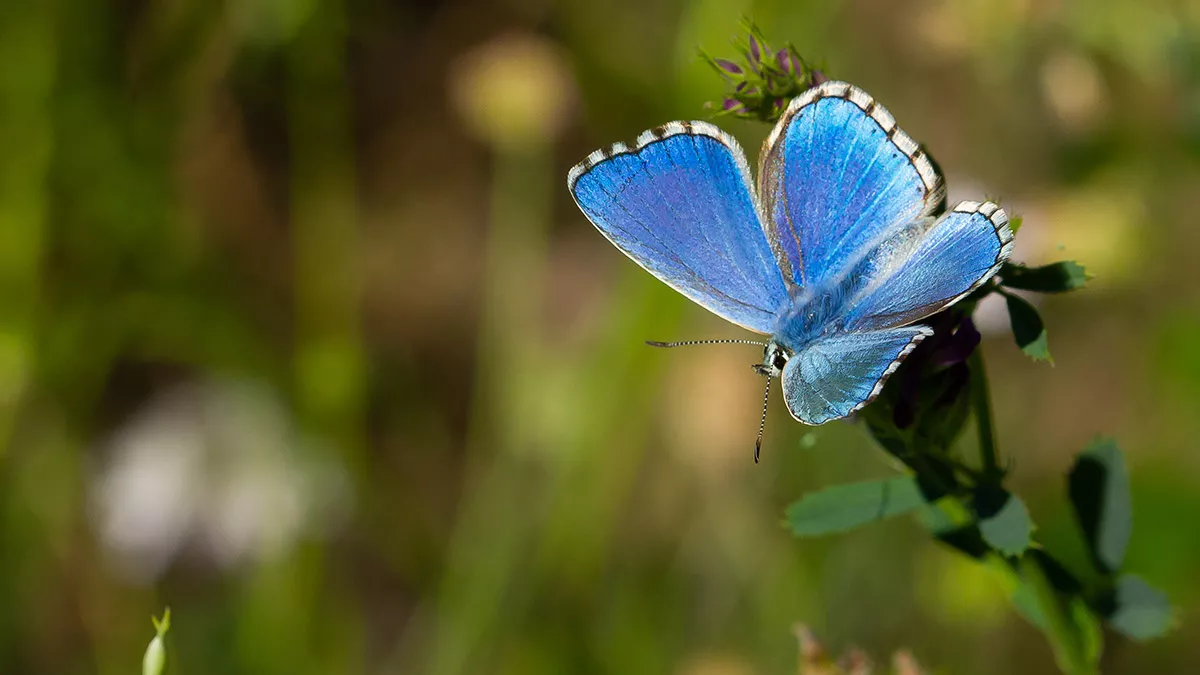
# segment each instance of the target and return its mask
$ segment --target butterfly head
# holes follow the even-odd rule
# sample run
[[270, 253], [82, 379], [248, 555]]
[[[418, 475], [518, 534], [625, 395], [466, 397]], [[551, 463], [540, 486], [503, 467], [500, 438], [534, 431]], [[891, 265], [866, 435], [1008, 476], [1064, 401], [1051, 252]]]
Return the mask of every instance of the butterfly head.
[[780, 377], [783, 369], [793, 352], [773, 340], [766, 345], [762, 363], [758, 364], [752, 364], [752, 367], [758, 374], [775, 379]]

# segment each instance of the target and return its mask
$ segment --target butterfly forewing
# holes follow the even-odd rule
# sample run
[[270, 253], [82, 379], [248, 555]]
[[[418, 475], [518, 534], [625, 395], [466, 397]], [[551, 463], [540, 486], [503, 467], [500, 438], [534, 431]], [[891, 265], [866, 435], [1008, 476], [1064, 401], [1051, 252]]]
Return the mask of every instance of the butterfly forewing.
[[780, 271], [766, 239], [744, 154], [732, 138], [707, 123], [674, 123], [642, 135], [633, 149], [620, 144], [605, 152], [599, 151], [571, 170], [567, 183], [580, 209], [607, 238], [641, 266], [694, 301], [727, 320], [759, 333], [772, 332], [776, 316], [788, 298]]
[[897, 127], [891, 115], [862, 90], [843, 82], [826, 82], [793, 100], [767, 140], [760, 161], [760, 195], [774, 251], [788, 277], [798, 286], [817, 287], [833, 282], [861, 252], [863, 246], [886, 237], [889, 230], [897, 229], [939, 208], [943, 198], [942, 180], [933, 166], [914, 141]]

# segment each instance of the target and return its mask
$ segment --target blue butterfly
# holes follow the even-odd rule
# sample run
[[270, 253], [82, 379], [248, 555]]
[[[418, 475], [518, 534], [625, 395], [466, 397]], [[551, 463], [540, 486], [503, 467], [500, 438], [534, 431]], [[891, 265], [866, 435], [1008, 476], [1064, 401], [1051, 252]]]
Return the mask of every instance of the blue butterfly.
[[[960, 300], [993, 276], [1010, 255], [1013, 238], [1005, 212], [994, 203], [963, 201], [946, 213], [944, 182], [928, 157], [873, 97], [849, 83], [827, 81], [792, 100], [762, 148], [756, 191], [744, 152], [731, 136], [705, 122], [674, 122], [641, 134], [633, 148], [621, 143], [593, 153], [568, 173], [568, 186], [579, 208], [608, 240], [653, 275], [718, 316], [754, 332], [771, 335], [768, 343], [734, 340], [765, 346], [764, 359], [754, 368], [768, 379], [763, 418], [772, 379], [779, 378], [789, 412], [800, 422], [817, 425], [852, 414], [874, 399], [901, 362], [933, 330], [914, 323]], [[662, 347], [715, 341], [652, 343]]]

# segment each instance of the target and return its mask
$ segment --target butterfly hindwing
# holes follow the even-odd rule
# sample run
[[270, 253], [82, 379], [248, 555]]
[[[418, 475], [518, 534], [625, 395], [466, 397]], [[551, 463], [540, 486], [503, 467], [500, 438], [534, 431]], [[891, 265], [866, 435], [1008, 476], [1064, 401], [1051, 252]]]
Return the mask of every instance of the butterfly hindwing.
[[857, 333], [840, 333], [821, 338], [807, 345], [791, 357], [783, 368], [782, 385], [785, 401], [793, 417], [807, 424], [816, 425], [847, 416], [859, 409], [878, 395], [886, 378], [894, 371], [904, 357], [923, 339], [932, 334], [932, 330], [923, 326], [907, 327]]
[[760, 163], [759, 193], [768, 227], [770, 242], [789, 282], [797, 286], [818, 287], [840, 275], [864, 247], [887, 236], [888, 232], [935, 211], [943, 203], [943, 182], [930, 160], [910, 137], [898, 128], [892, 116], [868, 94], [848, 83], [829, 81], [811, 89], [792, 101], [764, 145]]
[[765, 234], [744, 153], [736, 141], [710, 124], [677, 122], [641, 135], [634, 149], [619, 143], [609, 151], [597, 151], [568, 173], [568, 186], [580, 209], [610, 241], [648, 271], [689, 298], [727, 320], [759, 333], [771, 333], [776, 315], [789, 296]]
[[901, 326], [925, 318], [964, 297], [992, 277], [1011, 254], [1013, 237], [1005, 212], [995, 203], [960, 202], [909, 242], [890, 242], [885, 248], [891, 251], [891, 260], [882, 261], [874, 273], [875, 278], [853, 303], [845, 320], [848, 330], [868, 330]]

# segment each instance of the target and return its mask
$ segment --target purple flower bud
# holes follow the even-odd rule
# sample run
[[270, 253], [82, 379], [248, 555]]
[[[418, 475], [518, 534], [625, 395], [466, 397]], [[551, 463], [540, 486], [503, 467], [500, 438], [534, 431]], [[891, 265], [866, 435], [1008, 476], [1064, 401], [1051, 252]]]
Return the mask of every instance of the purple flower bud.
[[746, 61], [750, 65], [750, 69], [756, 73], [762, 73], [762, 47], [758, 46], [758, 42], [755, 37], [750, 35], [750, 56]]
[[725, 112], [744, 112], [744, 107], [742, 103], [735, 99], [727, 96], [723, 101], [722, 107]]
[[828, 81], [830, 80], [825, 74], [818, 70], [815, 69], [811, 71], [812, 73], [812, 86], [816, 86]]
[[786, 48], [781, 50], [777, 53], [776, 60], [780, 68], [784, 73], [794, 77], [798, 73], [799, 69], [792, 54], [790, 49]]
[[715, 64], [722, 70], [728, 73], [736, 75], [743, 75], [743, 69], [734, 62], [724, 59], [714, 59]]
[[759, 89], [757, 86], [753, 86], [746, 82], [740, 82], [735, 88], [736, 93], [741, 96], [755, 96], [759, 95]]

